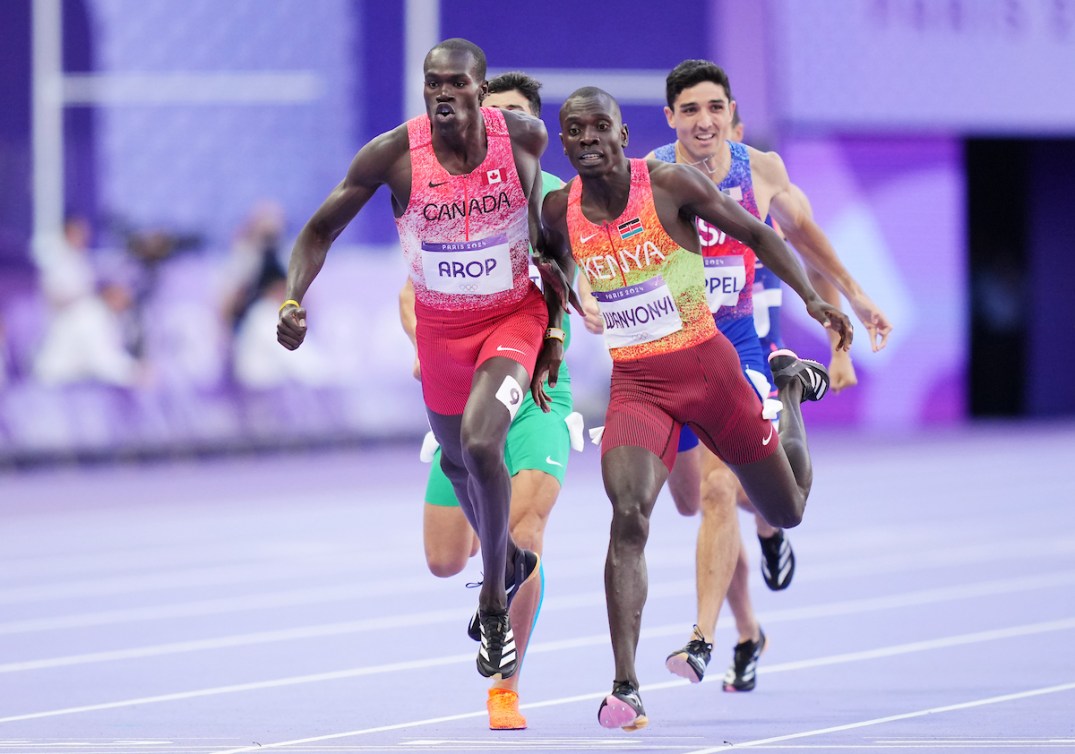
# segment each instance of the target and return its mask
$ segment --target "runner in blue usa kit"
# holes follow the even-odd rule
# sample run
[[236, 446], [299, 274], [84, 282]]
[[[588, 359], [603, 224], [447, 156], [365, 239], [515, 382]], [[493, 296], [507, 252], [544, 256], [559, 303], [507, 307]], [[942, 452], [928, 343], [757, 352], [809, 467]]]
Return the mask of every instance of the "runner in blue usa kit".
[[[778, 155], [758, 151], [734, 141], [736, 107], [725, 72], [708, 61], [686, 61], [668, 75], [666, 117], [677, 133], [676, 142], [654, 151], [654, 158], [696, 165], [755, 216], [768, 218], [770, 209], [795, 230], [800, 252], [818, 259], [848, 293], [849, 300], [873, 338], [880, 333], [882, 346], [890, 326], [837, 260], [826, 239], [809, 216], [805, 197], [790, 181]], [[700, 681], [708, 663], [717, 614], [733, 575], [746, 560], [741, 550], [735, 505], [739, 486], [719, 461], [707, 455], [689, 436], [681, 440], [681, 455], [668, 482], [677, 506], [684, 514], [703, 513], [698, 538], [698, 625], [688, 645], [668, 657], [668, 669], [695, 682]], [[774, 418], [781, 407], [773, 400], [767, 355], [780, 351], [759, 340], [756, 324], [776, 339], [780, 323], [769, 326], [769, 305], [782, 295], [778, 278], [708, 227], [699, 226], [699, 236], [708, 253], [725, 257], [711, 263], [706, 275], [718, 326], [737, 347], [745, 373], [765, 401], [765, 417]], [[765, 645], [765, 636], [748, 608], [735, 616], [739, 639], [724, 685], [726, 691], [751, 690], [754, 685], [754, 667]], [[786, 588], [794, 572], [793, 554], [782, 530], [759, 521], [763, 576], [771, 589]], [[818, 399], [829, 387], [821, 366], [814, 362], [808, 378], [816, 381]], [[810, 280], [830, 304], [839, 302], [839, 293], [825, 295], [832, 283], [813, 274]], [[749, 608], [744, 571], [737, 596]], [[839, 364], [851, 362], [842, 350]]]

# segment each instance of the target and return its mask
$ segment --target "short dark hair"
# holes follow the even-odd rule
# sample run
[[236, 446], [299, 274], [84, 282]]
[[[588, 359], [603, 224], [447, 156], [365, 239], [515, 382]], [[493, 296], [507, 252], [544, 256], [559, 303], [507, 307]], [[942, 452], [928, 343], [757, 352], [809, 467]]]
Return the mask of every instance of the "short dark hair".
[[563, 123], [563, 112], [572, 101], [578, 99], [596, 99], [603, 97], [612, 103], [614, 113], [622, 119], [623, 115], [619, 109], [619, 104], [613, 96], [607, 93], [607, 91], [596, 86], [586, 86], [574, 90], [563, 102], [560, 106], [560, 122]]
[[427, 62], [429, 57], [434, 51], [441, 49], [447, 50], [453, 52], [463, 52], [468, 53], [474, 58], [477, 77], [478, 81], [484, 81], [486, 76], [487, 68], [487, 62], [485, 54], [483, 50], [475, 44], [463, 38], [451, 38], [443, 41], [434, 46], [427, 54], [426, 58]]
[[726, 73], [721, 67], [710, 61], [695, 59], [682, 61], [666, 76], [666, 95], [667, 103], [670, 108], [674, 107], [674, 101], [682, 91], [705, 81], [710, 81], [723, 87], [729, 99], [733, 99], [729, 79]]
[[538, 80], [522, 72], [514, 71], [499, 75], [488, 81], [488, 92], [492, 94], [514, 91], [518, 91], [529, 103], [534, 116], [540, 117], [542, 104], [539, 92], [542, 85]]

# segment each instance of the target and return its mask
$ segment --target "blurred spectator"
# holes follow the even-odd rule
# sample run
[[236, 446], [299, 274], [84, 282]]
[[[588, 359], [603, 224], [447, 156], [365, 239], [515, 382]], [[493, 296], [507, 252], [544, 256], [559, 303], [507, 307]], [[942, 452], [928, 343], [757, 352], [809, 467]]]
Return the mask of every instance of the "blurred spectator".
[[226, 275], [222, 315], [229, 330], [234, 333], [232, 363], [234, 380], [241, 386], [258, 389], [294, 384], [320, 386], [329, 383], [330, 365], [315, 346], [308, 354], [291, 353], [279, 347], [276, 338], [276, 325], [279, 307], [285, 298], [286, 272], [281, 259], [286, 224], [283, 209], [278, 203], [266, 200], [255, 206], [240, 231], [233, 246]]
[[158, 229], [144, 230], [133, 226], [120, 216], [111, 216], [108, 223], [111, 235], [121, 242], [126, 251], [124, 264], [126, 285], [131, 293], [131, 307], [126, 316], [126, 329], [129, 334], [129, 349], [138, 359], [146, 356], [147, 324], [148, 311], [159, 290], [163, 264], [183, 252], [188, 252], [201, 248], [205, 240], [199, 232], [180, 232]]
[[225, 273], [222, 317], [231, 331], [236, 331], [247, 312], [269, 286], [286, 273], [280, 260], [285, 228], [285, 218], [283, 208], [276, 202], [265, 200], [255, 206], [236, 237]]
[[238, 326], [234, 342], [234, 373], [237, 383], [244, 387], [259, 389], [295, 384], [310, 386], [325, 386], [331, 382], [331, 366], [315, 343], [306, 343], [313, 349], [292, 352], [280, 347], [275, 336], [279, 307], [285, 297], [286, 277], [282, 269], [267, 268], [259, 278], [261, 285], [260, 295], [246, 310]]
[[130, 293], [118, 282], [109, 283], [100, 293], [89, 251], [91, 229], [88, 220], [79, 216], [72, 216], [65, 221], [63, 237], [36, 249], [41, 289], [49, 309], [49, 321], [33, 367], [33, 375], [41, 384], [54, 385], [85, 381], [93, 381], [122, 386], [133, 386], [141, 375], [140, 363], [126, 347], [122, 317], [131, 305]]

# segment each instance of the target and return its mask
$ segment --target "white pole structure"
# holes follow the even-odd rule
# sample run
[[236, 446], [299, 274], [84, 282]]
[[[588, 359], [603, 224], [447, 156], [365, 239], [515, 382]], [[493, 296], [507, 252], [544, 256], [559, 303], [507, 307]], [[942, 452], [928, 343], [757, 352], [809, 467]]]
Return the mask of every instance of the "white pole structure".
[[62, 79], [62, 0], [33, 0], [32, 11], [32, 100], [33, 250], [36, 255], [45, 239], [58, 237], [62, 232], [64, 212], [64, 157]]
[[424, 58], [427, 52], [440, 41], [440, 0], [406, 0], [404, 18], [405, 59], [404, 64], [404, 76], [402, 84], [404, 115], [404, 119], [420, 115], [426, 111], [421, 87]]

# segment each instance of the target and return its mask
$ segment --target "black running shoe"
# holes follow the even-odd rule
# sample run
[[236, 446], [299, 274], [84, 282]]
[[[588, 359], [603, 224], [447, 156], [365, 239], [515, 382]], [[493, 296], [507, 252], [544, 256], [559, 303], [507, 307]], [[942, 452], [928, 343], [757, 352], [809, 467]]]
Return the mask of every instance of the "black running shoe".
[[646, 726], [648, 722], [637, 688], [627, 681], [614, 681], [612, 693], [606, 696], [600, 706], [598, 713], [598, 719], [601, 726], [607, 728], [621, 728], [627, 731], [634, 731]]
[[780, 389], [793, 378], [798, 378], [803, 388], [801, 401], [820, 401], [829, 390], [829, 375], [826, 368], [821, 364], [815, 361], [798, 358], [794, 352], [786, 349], [781, 349], [771, 353], [767, 359], [776, 385]]
[[744, 692], [754, 690], [756, 683], [756, 670], [757, 662], [767, 646], [767, 638], [759, 626], [759, 640], [755, 642], [750, 640], [738, 643], [734, 648], [733, 662], [725, 674], [723, 681], [723, 691], [728, 692]]
[[515, 641], [507, 613], [499, 614], [487, 614], [479, 612], [480, 645], [477, 660], [478, 672], [485, 677], [497, 676], [503, 679], [511, 677], [517, 669], [517, 655]]
[[711, 659], [712, 644], [705, 642], [704, 637], [695, 624], [694, 629], [694, 637], [683, 648], [669, 655], [666, 660], [666, 667], [671, 673], [687, 679], [692, 683], [698, 683], [702, 681], [707, 666]]
[[791, 583], [795, 570], [796, 561], [794, 553], [788, 540], [783, 530], [779, 530], [769, 538], [758, 537], [761, 547], [762, 554], [761, 569], [764, 581], [770, 590], [779, 591], [788, 587]]
[[537, 553], [517, 547], [514, 560], [513, 575], [511, 583], [506, 582], [507, 605], [509, 609], [517, 593], [524, 583], [538, 573], [540, 558]]
[[[516, 547], [513, 575], [521, 574], [522, 578], [513, 578], [512, 583], [506, 583], [507, 606], [509, 610], [518, 591], [525, 582], [539, 572], [540, 557], [535, 552]], [[467, 633], [470, 638], [475, 641], [480, 641], [480, 629], [477, 610], [472, 616], [468, 624]], [[466, 586], [481, 586], [481, 581]]]

